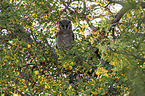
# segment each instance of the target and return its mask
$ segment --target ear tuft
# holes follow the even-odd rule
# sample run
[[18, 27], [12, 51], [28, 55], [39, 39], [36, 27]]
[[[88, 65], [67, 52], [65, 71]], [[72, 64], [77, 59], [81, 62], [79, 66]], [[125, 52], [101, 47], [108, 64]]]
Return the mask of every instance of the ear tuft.
[[71, 21], [68, 22], [71, 23]]
[[61, 21], [59, 21], [59, 24], [61, 24]]

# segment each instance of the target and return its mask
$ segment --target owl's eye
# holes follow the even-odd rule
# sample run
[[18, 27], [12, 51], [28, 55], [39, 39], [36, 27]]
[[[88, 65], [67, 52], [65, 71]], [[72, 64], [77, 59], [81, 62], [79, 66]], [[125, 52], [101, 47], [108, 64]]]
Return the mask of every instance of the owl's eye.
[[62, 26], [64, 30], [64, 25], [62, 25]]
[[66, 29], [68, 29], [68, 25], [66, 25]]

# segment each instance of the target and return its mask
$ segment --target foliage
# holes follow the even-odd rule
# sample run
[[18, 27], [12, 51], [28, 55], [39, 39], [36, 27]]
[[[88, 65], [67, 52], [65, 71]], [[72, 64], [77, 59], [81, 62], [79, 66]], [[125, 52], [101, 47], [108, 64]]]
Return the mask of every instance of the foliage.
[[[74, 0], [67, 1], [51, 0], [42, 1], [40, 0], [21, 0], [23, 1], [15, 0], [1, 0], [0, 3], [0, 47], [0, 85], [1, 95], [10, 95], [15, 94], [24, 95], [36, 95], [40, 94], [47, 95], [95, 95], [100, 96], [121, 95], [131, 95], [140, 96], [144, 94], [145, 86], [144, 78], [145, 74], [145, 34], [144, 23], [142, 23], [145, 13], [142, 7], [138, 3], [136, 8], [135, 8], [125, 13], [120, 21], [121, 23], [114, 25], [110, 21], [117, 12], [113, 13], [106, 6], [109, 0], [100, 0], [95, 2], [92, 0], [86, 2], [85, 0], [80, 1]], [[57, 30], [57, 22], [62, 19], [67, 18], [71, 20], [73, 24], [73, 30], [75, 33], [75, 40], [71, 49], [61, 51], [55, 48], [55, 34]], [[96, 30], [92, 29], [91, 24], [97, 25]], [[87, 33], [92, 34], [84, 38]], [[94, 19], [100, 18], [99, 22]], [[129, 4], [127, 0], [125, 4]], [[93, 23], [89, 23], [91, 19]], [[135, 2], [133, 1], [129, 1], [130, 3]], [[105, 31], [104, 35], [101, 34]], [[101, 56], [100, 58], [98, 54]]]

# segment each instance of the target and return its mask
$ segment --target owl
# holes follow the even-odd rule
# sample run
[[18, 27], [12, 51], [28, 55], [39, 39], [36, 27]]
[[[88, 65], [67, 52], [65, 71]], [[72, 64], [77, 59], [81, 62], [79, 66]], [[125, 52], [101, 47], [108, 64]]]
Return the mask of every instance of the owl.
[[61, 50], [65, 49], [69, 49], [72, 45], [72, 41], [74, 41], [74, 35], [72, 29], [72, 25], [70, 20], [61, 20], [63, 21], [59, 21], [59, 25], [58, 28], [59, 26], [58, 30], [59, 29], [57, 33], [56, 34], [55, 40], [56, 42], [56, 47]]

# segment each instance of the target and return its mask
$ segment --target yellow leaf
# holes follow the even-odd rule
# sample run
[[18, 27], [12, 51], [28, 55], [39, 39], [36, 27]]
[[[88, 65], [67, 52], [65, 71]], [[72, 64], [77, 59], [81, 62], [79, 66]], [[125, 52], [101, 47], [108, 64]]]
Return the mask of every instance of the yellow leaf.
[[88, 26], [85, 24], [81, 26], [83, 27], [82, 28], [84, 29]]
[[29, 49], [31, 46], [30, 44], [27, 45]]
[[40, 72], [38, 71], [39, 70], [35, 71], [35, 75], [36, 75]]
[[45, 87], [46, 88], [48, 88], [46, 84]]
[[40, 74], [38, 77], [39, 78], [41, 78]]
[[70, 84], [68, 88], [70, 90], [72, 87]]
[[26, 89], [26, 92], [28, 92], [28, 89]]
[[14, 96], [16, 96], [15, 92], [13, 95]]
[[9, 57], [10, 56], [6, 56], [4, 57], [8, 59]]

